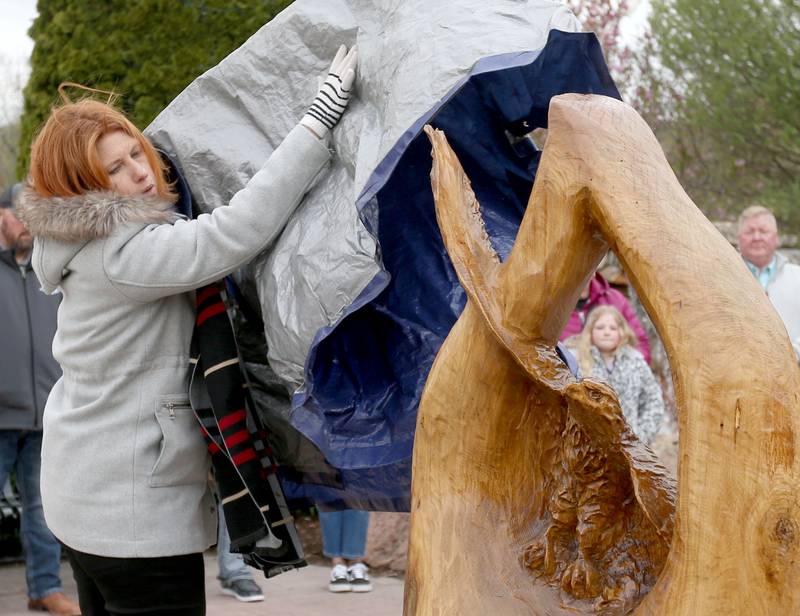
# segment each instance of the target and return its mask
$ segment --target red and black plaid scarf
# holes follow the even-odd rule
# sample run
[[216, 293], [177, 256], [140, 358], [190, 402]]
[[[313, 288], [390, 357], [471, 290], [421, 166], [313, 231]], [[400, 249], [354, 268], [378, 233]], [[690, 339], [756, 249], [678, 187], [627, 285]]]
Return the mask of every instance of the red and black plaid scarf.
[[194, 365], [191, 388], [191, 400], [212, 457], [212, 464], [231, 542], [231, 551], [242, 553], [248, 565], [261, 569], [268, 578], [286, 570], [306, 565], [302, 548], [279, 481], [267, 433], [261, 426], [248, 390], [232, 328], [219, 283], [215, 283], [196, 290], [196, 322], [192, 340], [191, 361]]

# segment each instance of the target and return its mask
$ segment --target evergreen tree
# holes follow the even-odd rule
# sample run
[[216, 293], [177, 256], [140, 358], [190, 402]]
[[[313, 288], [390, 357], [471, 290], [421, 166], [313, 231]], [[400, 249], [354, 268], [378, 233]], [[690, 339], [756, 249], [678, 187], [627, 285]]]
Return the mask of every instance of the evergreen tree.
[[788, 230], [800, 231], [800, 2], [796, 0], [654, 0], [650, 24], [656, 39], [660, 64], [666, 71], [665, 79], [675, 95], [671, 101], [671, 143], [667, 144], [668, 153], [684, 186], [699, 205], [712, 216], [728, 212], [731, 217], [756, 200], [774, 209]]
[[57, 89], [62, 82], [68, 81], [121, 94], [120, 105], [136, 125], [143, 128], [195, 78], [220, 61], [292, 1], [290, 0], [38, 0], [39, 14], [29, 33], [35, 44], [31, 60], [31, 76], [24, 91], [25, 103], [21, 122], [20, 151], [17, 169], [19, 177], [24, 176], [28, 161], [30, 144], [35, 132], [47, 116], [52, 105], [59, 101]]

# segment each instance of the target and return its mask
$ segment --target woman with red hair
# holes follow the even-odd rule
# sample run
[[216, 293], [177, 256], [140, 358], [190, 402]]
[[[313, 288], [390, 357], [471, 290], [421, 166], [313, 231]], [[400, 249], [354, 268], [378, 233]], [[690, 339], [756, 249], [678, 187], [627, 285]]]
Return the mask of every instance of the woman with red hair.
[[113, 106], [88, 99], [54, 108], [32, 145], [29, 184], [18, 211], [34, 237], [32, 264], [45, 291], [63, 293], [53, 351], [64, 372], [52, 390], [45, 409], [41, 483], [43, 506], [48, 526], [65, 546], [76, 576], [82, 613], [204, 614], [205, 599], [202, 551], [215, 542], [217, 515], [208, 482], [209, 455], [188, 400], [189, 351], [195, 320], [194, 290], [219, 279], [251, 260], [279, 234], [290, 215], [330, 157], [325, 138], [346, 109], [356, 64], [356, 51], [341, 48], [310, 110], [229, 204], [189, 221], [176, 211], [177, 196], [167, 179], [166, 167], [144, 135]]

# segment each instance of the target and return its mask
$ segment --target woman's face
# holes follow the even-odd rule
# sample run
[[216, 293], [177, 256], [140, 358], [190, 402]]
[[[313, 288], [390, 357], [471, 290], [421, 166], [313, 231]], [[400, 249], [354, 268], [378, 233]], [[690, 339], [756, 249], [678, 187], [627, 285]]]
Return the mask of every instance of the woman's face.
[[109, 176], [112, 190], [124, 196], [135, 196], [140, 195], [157, 196], [155, 175], [142, 148], [137, 140], [121, 131], [117, 130], [103, 135], [97, 142], [96, 147], [99, 159]]
[[621, 338], [619, 327], [614, 316], [610, 314], [604, 314], [597, 319], [592, 329], [591, 336], [592, 344], [602, 352], [613, 352], [619, 345]]

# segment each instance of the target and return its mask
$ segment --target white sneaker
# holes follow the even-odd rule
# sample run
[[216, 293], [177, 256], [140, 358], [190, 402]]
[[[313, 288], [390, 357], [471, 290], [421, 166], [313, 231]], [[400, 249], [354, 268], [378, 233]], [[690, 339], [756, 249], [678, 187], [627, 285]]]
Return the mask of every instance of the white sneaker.
[[332, 569], [330, 575], [330, 580], [328, 588], [330, 592], [338, 593], [351, 591], [352, 589], [348, 574], [348, 570], [346, 566], [342, 564], [337, 564]]
[[372, 587], [368, 573], [368, 567], [363, 563], [358, 563], [351, 565], [347, 570], [347, 574], [350, 585], [353, 592], [370, 592]]

